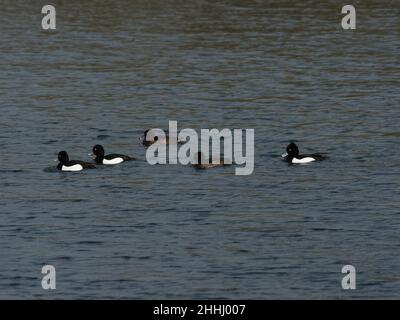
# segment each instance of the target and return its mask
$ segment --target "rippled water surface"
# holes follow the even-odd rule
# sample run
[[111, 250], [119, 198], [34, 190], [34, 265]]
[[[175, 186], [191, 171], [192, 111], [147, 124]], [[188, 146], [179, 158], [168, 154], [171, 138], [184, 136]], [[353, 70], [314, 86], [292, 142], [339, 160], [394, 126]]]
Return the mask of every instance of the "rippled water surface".
[[[0, 298], [167, 298], [257, 298], [397, 298], [400, 291], [400, 219], [399, 89], [400, 1], [352, 1], [357, 9], [357, 31], [343, 31], [341, 27], [341, 5], [336, 1], [148, 1], [52, 1], [57, 10], [57, 31], [41, 31], [41, 8], [44, 1], [0, 0], [1, 9], [0, 22]], [[139, 140], [145, 128], [168, 128], [168, 120], [177, 120], [179, 128], [254, 128], [256, 161], [254, 175], [236, 177], [232, 167], [203, 171], [180, 165], [151, 166], [145, 162], [145, 150]], [[102, 143], [108, 151], [134, 155], [142, 160], [75, 174], [47, 172], [59, 150], [67, 150], [73, 158], [88, 160], [88, 154], [95, 143]], [[289, 140], [295, 140], [304, 152], [325, 152], [330, 160], [305, 166], [287, 166], [279, 158]], [[53, 264], [57, 271], [57, 290], [49, 292], [41, 288], [41, 269], [44, 264]], [[357, 268], [357, 290], [341, 290], [341, 267], [350, 263]]]

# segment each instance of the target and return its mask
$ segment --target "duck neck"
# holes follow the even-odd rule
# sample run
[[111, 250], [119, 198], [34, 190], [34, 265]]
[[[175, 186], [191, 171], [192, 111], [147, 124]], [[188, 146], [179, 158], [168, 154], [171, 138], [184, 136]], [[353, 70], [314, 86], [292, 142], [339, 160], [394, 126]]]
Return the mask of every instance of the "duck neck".
[[288, 154], [286, 158], [289, 163], [293, 162], [292, 161], [296, 156], [292, 154], [289, 154], [289, 156]]
[[102, 164], [104, 159], [104, 155], [96, 155], [96, 156], [95, 160], [96, 164]]

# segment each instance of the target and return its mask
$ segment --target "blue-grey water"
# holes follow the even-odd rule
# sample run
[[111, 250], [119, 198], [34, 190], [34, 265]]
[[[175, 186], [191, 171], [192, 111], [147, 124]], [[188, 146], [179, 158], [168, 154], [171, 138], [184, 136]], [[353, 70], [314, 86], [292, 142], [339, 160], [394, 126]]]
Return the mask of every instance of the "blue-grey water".
[[[41, 25], [43, 1], [0, 0], [0, 298], [97, 299], [171, 299], [218, 298], [241, 299], [398, 298], [400, 291], [400, 199], [399, 106], [400, 1], [352, 1], [357, 10], [357, 31], [341, 30], [341, 1], [210, 1], [148, 1], [51, 1], [57, 11], [57, 31], [42, 31]], [[182, 165], [149, 165], [145, 160], [145, 149], [139, 141], [144, 129], [160, 127], [167, 129], [169, 120], [178, 120], [178, 128], [255, 128], [255, 172], [249, 176], [235, 176], [233, 167], [201, 171]], [[73, 159], [91, 160], [88, 154], [95, 143], [104, 144], [106, 151], [130, 154], [141, 160], [79, 173], [49, 172], [60, 150], [67, 150]], [[303, 166], [287, 166], [280, 158], [289, 140], [296, 140], [302, 152], [322, 152], [330, 155], [328, 160]], [[41, 267], [46, 264], [54, 265], [57, 273], [57, 290], [44, 291], [41, 286]], [[356, 290], [343, 290], [341, 268], [349, 263], [357, 269]]]

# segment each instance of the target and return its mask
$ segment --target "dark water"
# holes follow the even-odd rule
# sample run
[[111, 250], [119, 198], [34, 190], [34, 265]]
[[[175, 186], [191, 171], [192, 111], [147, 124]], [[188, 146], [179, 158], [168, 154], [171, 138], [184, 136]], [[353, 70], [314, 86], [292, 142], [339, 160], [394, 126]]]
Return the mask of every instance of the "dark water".
[[[398, 298], [400, 290], [400, 244], [399, 63], [400, 1], [352, 1], [357, 9], [357, 31], [343, 31], [340, 25], [342, 4], [332, 1], [53, 1], [57, 11], [57, 31], [48, 33], [41, 30], [41, 1], [0, 1], [0, 165], [0, 298], [256, 298]], [[100, 142], [110, 151], [130, 154], [145, 160], [145, 150], [138, 140], [146, 128], [168, 127], [168, 120], [177, 120], [179, 128], [255, 128], [256, 171], [250, 176], [235, 176], [233, 168], [198, 171], [182, 165], [152, 166], [142, 161], [75, 174], [47, 172], [59, 150], [66, 149], [73, 158], [87, 159], [93, 145]], [[330, 160], [310, 165], [288, 167], [279, 158], [286, 145], [293, 138], [304, 152], [316, 151], [329, 153]], [[41, 269], [44, 264], [53, 264], [57, 271], [57, 290], [50, 292], [41, 289]], [[350, 263], [357, 268], [357, 290], [345, 291], [341, 289], [341, 267]]]

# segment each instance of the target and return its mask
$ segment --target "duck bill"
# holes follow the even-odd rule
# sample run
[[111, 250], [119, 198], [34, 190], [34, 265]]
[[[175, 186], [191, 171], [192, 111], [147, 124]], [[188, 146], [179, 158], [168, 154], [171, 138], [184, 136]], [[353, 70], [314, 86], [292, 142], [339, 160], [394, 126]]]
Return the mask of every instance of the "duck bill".
[[284, 158], [288, 156], [288, 155], [289, 154], [285, 153], [280, 156], [283, 158]]

